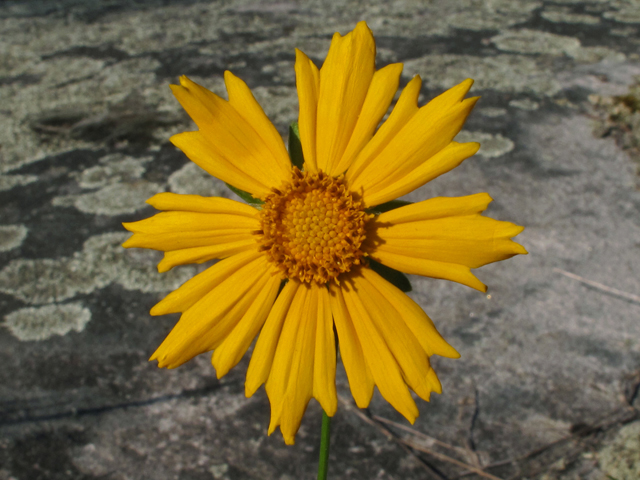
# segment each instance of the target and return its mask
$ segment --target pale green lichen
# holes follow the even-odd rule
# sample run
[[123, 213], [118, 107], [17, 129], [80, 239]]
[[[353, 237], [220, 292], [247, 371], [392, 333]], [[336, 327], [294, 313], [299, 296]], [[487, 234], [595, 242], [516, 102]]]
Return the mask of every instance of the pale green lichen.
[[637, 480], [640, 476], [640, 423], [636, 422], [625, 426], [617, 433], [616, 437], [601, 450], [598, 455], [600, 469], [610, 478], [617, 480]]
[[169, 176], [168, 182], [171, 192], [182, 194], [186, 194], [206, 196], [221, 196], [227, 190], [221, 181], [213, 177], [194, 163], [190, 162]]
[[3, 324], [15, 337], [22, 341], [42, 341], [57, 335], [61, 336], [73, 331], [78, 332], [83, 331], [86, 325], [91, 319], [91, 312], [79, 303], [70, 303], [59, 305], [48, 305], [41, 307], [28, 307], [17, 310], [7, 315]]
[[226, 473], [227, 473], [229, 469], [229, 465], [225, 463], [221, 464], [213, 465], [209, 467], [209, 471], [212, 475], [214, 479], [219, 480], [226, 478]]
[[428, 55], [412, 60], [406, 61], [403, 75], [412, 76], [419, 73], [428, 87], [442, 89], [449, 88], [467, 78], [474, 78], [474, 90], [490, 89], [510, 93], [531, 93], [542, 96], [553, 96], [562, 89], [559, 82], [554, 78], [554, 74], [547, 69], [541, 68], [533, 58], [516, 55], [502, 54], [490, 57], [480, 57], [469, 55], [445, 54], [447, 55]]
[[196, 267], [188, 266], [179, 268], [163, 274], [158, 274], [153, 262], [159, 260], [157, 251], [125, 250], [120, 246], [130, 235], [126, 233], [110, 233], [92, 237], [84, 243], [82, 251], [76, 252], [73, 256], [56, 259], [17, 259], [10, 262], [0, 273], [0, 292], [13, 296], [28, 304], [46, 304], [68, 300], [80, 294], [88, 294], [113, 282], [117, 283], [128, 290], [138, 290], [146, 292], [163, 292], [175, 289], [196, 273]]
[[640, 9], [637, 4], [624, 6], [617, 11], [604, 13], [603, 16], [608, 19], [623, 23], [640, 23]]
[[93, 189], [90, 192], [60, 196], [53, 199], [52, 204], [56, 206], [67, 207], [73, 207], [85, 213], [115, 216], [134, 212], [146, 206], [145, 202], [147, 198], [164, 190], [161, 185], [140, 179], [145, 171], [145, 164], [150, 161], [151, 157], [136, 158], [124, 156], [120, 154], [112, 154], [101, 158], [99, 165], [74, 174], [79, 186], [85, 189]]
[[21, 186], [26, 185], [35, 181], [39, 178], [35, 175], [0, 175], [0, 191], [6, 191], [11, 189], [17, 186]]
[[[115, 140], [133, 122], [133, 129], [149, 119], [150, 128], [162, 125], [163, 119], [159, 113], [150, 118], [135, 118], [136, 114], [149, 116], [149, 111], [168, 103], [170, 94], [156, 87], [157, 79], [154, 71], [160, 64], [155, 60], [142, 58], [127, 60], [108, 65], [103, 61], [80, 57], [33, 58], [23, 55], [23, 47], [11, 49], [13, 57], [4, 59], [14, 66], [4, 73], [8, 76], [36, 78], [38, 84], [25, 86], [19, 82], [0, 85], [0, 96], [3, 100], [3, 109], [10, 113], [12, 121], [0, 130], [0, 143], [3, 147], [3, 161], [0, 165], [0, 173], [8, 172], [50, 156], [77, 149], [97, 149], [96, 139], [91, 137], [98, 128], [104, 130], [104, 140]], [[141, 105], [152, 105], [145, 110], [136, 105], [135, 112], [123, 112], [123, 106], [131, 105], [131, 99], [125, 98], [132, 90], [121, 88], [123, 84], [135, 84], [137, 88], [136, 101]]]
[[80, 211], [92, 214], [114, 216], [132, 213], [146, 207], [145, 201], [150, 197], [165, 190], [164, 187], [155, 183], [144, 181], [139, 181], [134, 183], [118, 183], [106, 186], [94, 192], [75, 195], [69, 195], [57, 197], [52, 200], [52, 204], [56, 206], [67, 207], [74, 207]]
[[510, 139], [498, 134], [494, 135], [489, 133], [469, 131], [463, 130], [455, 137], [455, 141], [460, 143], [471, 142], [479, 142], [481, 145], [480, 149], [477, 153], [477, 155], [487, 158], [494, 158], [505, 154], [513, 150], [515, 145]]
[[445, 16], [440, 15], [440, 18], [453, 27], [471, 30], [483, 30], [507, 28], [513, 25], [527, 21], [534, 10], [542, 6], [542, 2], [534, 0], [519, 1], [505, 0], [467, 0], [456, 2], [448, 2], [448, 9], [457, 10]]
[[559, 8], [548, 7], [541, 13], [541, 17], [549, 21], [556, 23], [584, 24], [589, 25], [594, 25], [600, 23], [600, 18], [592, 15], [573, 13], [570, 9], [561, 7]]
[[503, 108], [489, 107], [485, 108], [477, 109], [477, 113], [483, 116], [491, 118], [494, 118], [503, 116], [507, 114], [507, 110]]
[[589, 100], [596, 107], [599, 118], [594, 130], [595, 136], [602, 136], [613, 135], [621, 147], [628, 152], [638, 165], [638, 171], [640, 175], [640, 77], [639, 82], [630, 86], [628, 91], [625, 95], [607, 96], [590, 95]]
[[273, 123], [277, 125], [288, 125], [297, 119], [298, 115], [298, 101], [296, 87], [273, 86], [275, 87], [258, 87], [253, 90], [253, 94]]
[[527, 110], [532, 111], [539, 109], [539, 103], [534, 101], [530, 99], [525, 98], [523, 99], [514, 99], [509, 102], [509, 106], [523, 110]]
[[24, 225], [0, 225], [0, 252], [8, 251], [19, 247], [23, 242], [27, 235], [28, 231]]
[[79, 186], [85, 189], [93, 189], [120, 182], [132, 182], [142, 177], [145, 171], [145, 164], [152, 160], [152, 157], [135, 158], [122, 155], [123, 154], [111, 154], [103, 157], [99, 160], [99, 165], [86, 169], [74, 175], [77, 179]]
[[[622, 37], [632, 37], [638, 34], [638, 30], [636, 27], [628, 26], [622, 26], [624, 27], [613, 28], [608, 32], [612, 35]], [[638, 54], [630, 54], [629, 57], [631, 59], [638, 60]]]
[[625, 60], [625, 55], [604, 47], [583, 47], [579, 39], [540, 31], [525, 29], [518, 29], [504, 32], [491, 38], [491, 40], [499, 50], [524, 54], [566, 55], [583, 63], [593, 63], [605, 60], [620, 62]]

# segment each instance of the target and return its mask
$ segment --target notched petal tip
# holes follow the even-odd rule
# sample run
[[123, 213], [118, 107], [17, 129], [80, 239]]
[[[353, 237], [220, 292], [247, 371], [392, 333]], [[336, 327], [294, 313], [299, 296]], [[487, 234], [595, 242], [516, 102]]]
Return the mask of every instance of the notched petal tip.
[[438, 394], [442, 394], [442, 386], [440, 381], [434, 369], [430, 369], [428, 373], [427, 374], [427, 381], [431, 387], [432, 391]]
[[352, 32], [348, 32], [358, 39], [360, 37], [358, 41], [363, 42], [367, 42], [372, 44], [374, 50], [375, 52], [375, 40], [372, 31], [365, 21], [360, 21], [356, 26]]
[[161, 368], [159, 356], [160, 356], [160, 347], [158, 347], [149, 359], [148, 361], [154, 361], [154, 360], [158, 362], [158, 367]]
[[191, 80], [185, 75], [182, 75], [179, 77], [180, 85], [186, 88], [195, 84], [196, 83]]
[[[124, 242], [122, 243], [122, 247], [125, 248], [138, 248], [134, 241], [135, 233], [133, 235]], [[130, 227], [125, 226], [125, 224], [123, 224], [128, 231], [133, 232]]]

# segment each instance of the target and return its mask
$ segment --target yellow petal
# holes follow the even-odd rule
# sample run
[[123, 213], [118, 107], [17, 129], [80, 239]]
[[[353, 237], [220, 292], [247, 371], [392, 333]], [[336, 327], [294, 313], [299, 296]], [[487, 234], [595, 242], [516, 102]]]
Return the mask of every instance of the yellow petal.
[[212, 357], [212, 364], [216, 370], [217, 378], [221, 378], [223, 376], [241, 360], [251, 343], [262, 327], [272, 307], [277, 296], [281, 281], [278, 277], [272, 276], [261, 290], [253, 303], [242, 318], [227, 337], [218, 348], [216, 348]]
[[247, 122], [264, 143], [270, 151], [275, 162], [279, 163], [282, 170], [287, 172], [291, 169], [289, 157], [281, 136], [276, 129], [254, 97], [246, 83], [234, 75], [229, 71], [225, 71], [224, 76], [230, 103], [235, 109]]
[[[313, 393], [314, 377], [314, 364], [317, 326], [319, 306], [319, 291], [323, 286], [319, 287], [313, 284], [308, 287], [307, 300], [304, 311], [303, 316], [293, 320], [299, 323], [294, 344], [284, 342], [284, 338], [279, 342], [270, 379], [272, 375], [279, 376], [280, 366], [286, 371], [285, 365], [290, 365], [285, 380], [287, 385], [284, 397], [280, 428], [286, 444], [290, 445], [294, 444], [296, 434], [299, 428], [302, 418]], [[266, 386], [267, 392], [271, 398], [271, 390], [268, 379]], [[284, 359], [282, 363], [278, 361], [280, 356]], [[278, 402], [277, 393], [275, 402]]]
[[317, 114], [316, 159], [318, 168], [331, 175], [337, 174], [335, 168], [342, 157], [354, 130], [375, 70], [375, 42], [372, 34], [365, 22], [360, 22], [353, 31], [343, 37], [336, 33], [333, 38], [327, 57], [320, 71], [320, 83]]
[[228, 229], [222, 230], [187, 231], [183, 232], [177, 231], [156, 234], [136, 233], [122, 244], [124, 248], [145, 248], [163, 251], [170, 251], [198, 247], [216, 245], [241, 241], [245, 241], [255, 237], [245, 229]]
[[[200, 306], [199, 314], [205, 313], [197, 317], [194, 311], [198, 309], [198, 304], [192, 308], [194, 312], [187, 311], [181, 316], [179, 321], [150, 359], [158, 361], [158, 367], [171, 369], [176, 368], [198, 355], [215, 349], [219, 346], [241, 320], [251, 306], [253, 301], [259, 295], [268, 278], [263, 274], [255, 283], [251, 282], [246, 294], [235, 301], [219, 302], [204, 301]], [[214, 308], [218, 306], [227, 307], [223, 315]], [[206, 306], [213, 307], [211, 311], [206, 310]]]
[[[248, 121], [236, 110], [232, 104], [190, 80], [183, 75], [180, 79], [181, 86], [171, 85], [172, 91], [178, 100], [195, 122], [208, 143], [213, 146], [218, 154], [228, 160], [242, 172], [250, 172], [255, 175], [269, 188], [280, 186], [281, 182], [290, 178], [290, 165], [287, 158], [273, 153], [260, 135], [256, 135], [256, 131]], [[237, 86], [234, 91], [237, 95]], [[255, 120], [255, 116], [250, 117]]]
[[417, 103], [422, 82], [420, 76], [415, 76], [406, 86], [403, 90], [398, 100], [389, 117], [381, 126], [372, 138], [361, 151], [345, 174], [345, 178], [349, 184], [353, 183], [356, 179], [369, 164], [388, 144], [406, 124], [419, 110]]
[[442, 262], [460, 264], [472, 268], [478, 268], [484, 265], [509, 258], [517, 254], [527, 253], [520, 245], [509, 239], [520, 233], [524, 228], [508, 222], [502, 222], [476, 214], [468, 216], [452, 217], [399, 224], [377, 229], [377, 234], [383, 243], [377, 250], [381, 251]]
[[329, 283], [331, 308], [338, 337], [341, 358], [348, 378], [351, 391], [356, 404], [360, 408], [367, 408], [372, 398], [374, 387], [373, 377], [366, 363], [360, 342], [348, 310], [345, 304], [341, 288], [333, 283]]
[[430, 356], [435, 355], [451, 358], [460, 358], [459, 353], [447, 343], [437, 330], [431, 320], [417, 303], [416, 303], [407, 295], [396, 287], [368, 268], [362, 268], [362, 274], [394, 308], [402, 319], [417, 338], [426, 354]]
[[362, 149], [371, 139], [378, 124], [387, 111], [393, 99], [398, 87], [403, 65], [399, 63], [389, 65], [375, 72], [370, 85], [358, 119], [347, 147], [340, 161], [333, 170], [334, 175], [344, 172], [353, 162]]
[[248, 169], [243, 171], [230, 159], [224, 156], [207, 138], [201, 131], [180, 133], [170, 137], [170, 141], [178, 148], [192, 161], [211, 175], [244, 191], [251, 193], [254, 197], [264, 199], [271, 191], [270, 187], [252, 171]]
[[266, 284], [272, 277], [266, 259], [262, 256], [233, 273], [184, 312], [179, 321], [151, 358], [157, 360], [160, 367], [174, 368], [199, 354], [216, 348], [226, 338], [250, 307]]
[[[244, 207], [238, 208], [241, 203], [222, 199], [210, 199], [214, 200], [226, 200], [226, 202], [210, 202], [209, 208], [216, 206], [219, 213], [207, 213], [188, 211], [167, 211], [137, 222], [122, 224], [125, 228], [135, 233], [122, 245], [126, 248], [138, 247], [160, 250], [165, 252], [203, 247], [208, 247], [209, 258], [221, 258], [250, 247], [251, 243], [256, 244], [254, 232], [261, 228], [257, 210], [251, 207], [245, 206], [253, 211], [250, 216]], [[205, 250], [199, 250], [177, 254], [159, 266], [161, 269], [167, 267], [165, 271], [178, 264], [186, 263], [188, 258], [195, 254], [195, 258], [202, 258]], [[172, 261], [178, 260], [177, 264]]]
[[[247, 372], [245, 387], [245, 394], [248, 398], [253, 395], [261, 385], [267, 381], [272, 366], [273, 360], [284, 322], [291, 308], [296, 311], [292, 315], [301, 314], [303, 296], [303, 292], [299, 292], [301, 284], [295, 280], [289, 280], [279, 294], [275, 303], [272, 308], [256, 343]], [[295, 308], [292, 304], [294, 297], [297, 298]]]
[[384, 189], [411, 172], [448, 145], [460, 131], [467, 117], [479, 98], [475, 97], [464, 100], [445, 110], [438, 110], [430, 109], [428, 105], [419, 110], [402, 129], [376, 157], [370, 161], [366, 168], [350, 186], [353, 191], [366, 191], [371, 188]]
[[389, 226], [398, 224], [423, 220], [438, 219], [454, 216], [460, 216], [476, 214], [485, 211], [492, 199], [488, 193], [480, 193], [461, 197], [436, 197], [423, 201], [397, 208], [383, 213], [376, 218], [376, 223]]
[[220, 197], [205, 197], [197, 195], [187, 195], [164, 192], [155, 195], [146, 201], [157, 210], [168, 211], [177, 211], [194, 212], [218, 214], [232, 214], [245, 216], [253, 218], [259, 214], [257, 209], [244, 203], [229, 199]]
[[220, 261], [203, 272], [197, 275], [186, 282], [180, 287], [168, 295], [160, 302], [151, 309], [151, 315], [162, 315], [170, 313], [183, 312], [187, 310], [225, 280], [240, 270], [248, 264], [254, 263], [261, 259], [264, 255], [256, 250], [252, 250], [235, 255]]
[[435, 370], [431, 369], [428, 373], [427, 376], [427, 380], [431, 387], [432, 391], [436, 392], [437, 394], [441, 394], [442, 392], [442, 386], [439, 380], [435, 371]]
[[345, 279], [342, 290], [346, 306], [362, 346], [363, 352], [370, 371], [381, 394], [393, 407], [413, 424], [419, 412], [404, 380], [401, 369], [382, 336], [376, 327], [369, 313], [362, 303], [360, 293], [350, 279]]
[[487, 292], [487, 287], [476, 277], [470, 272], [470, 268], [463, 265], [433, 261], [406, 255], [397, 254], [382, 250], [379, 247], [376, 251], [370, 254], [371, 258], [387, 266], [406, 273], [448, 280], [463, 284], [483, 292]]
[[[376, 329], [384, 340], [401, 370], [406, 383], [423, 399], [429, 401], [431, 389], [426, 379], [427, 373], [431, 368], [428, 357], [418, 340], [393, 304], [375, 288], [370, 279], [380, 276], [371, 270], [363, 269], [367, 271], [367, 276], [357, 275], [352, 276], [353, 284], [358, 293], [363, 305]], [[380, 283], [383, 279], [377, 278], [375, 283]]]
[[135, 222], [123, 224], [126, 229], [135, 233], [156, 234], [160, 234], [178, 231], [183, 232], [188, 231], [192, 232], [201, 231], [230, 230], [245, 231], [249, 233], [260, 228], [260, 222], [257, 216], [251, 217], [240, 215], [221, 213], [208, 213], [177, 211], [168, 211], [159, 213], [149, 218]]
[[416, 167], [412, 172], [408, 172], [404, 177], [397, 179], [389, 185], [384, 188], [371, 188], [364, 192], [362, 198], [365, 204], [370, 207], [384, 203], [401, 197], [420, 187], [428, 182], [460, 165], [466, 159], [474, 155], [480, 147], [480, 144], [474, 142], [461, 144], [456, 142], [451, 143], [429, 159]]
[[333, 416], [337, 410], [336, 375], [336, 360], [335, 339], [329, 294], [325, 286], [316, 287], [318, 298], [318, 306], [316, 339], [313, 378], [313, 396], [320, 404], [328, 416]]
[[438, 96], [431, 100], [428, 104], [424, 106], [424, 112], [426, 116], [437, 115], [442, 112], [446, 111], [456, 104], [462, 101], [469, 91], [474, 83], [473, 79], [468, 78], [459, 84], [447, 90]]
[[305, 170], [313, 172], [317, 171], [316, 152], [316, 123], [319, 86], [319, 71], [313, 62], [300, 50], [296, 49], [296, 60], [295, 64], [296, 82], [299, 104], [299, 115], [298, 120], [300, 139], [302, 146], [305, 163]]
[[[290, 417], [291, 413], [284, 410], [290, 405], [285, 405], [292, 367], [294, 363], [295, 350], [306, 348], [306, 355], [313, 355], [313, 345], [303, 345], [301, 341], [308, 340], [309, 335], [305, 335], [309, 330], [309, 325], [305, 321], [309, 307], [310, 299], [308, 284], [302, 284], [298, 289], [287, 314], [280, 333], [275, 350], [273, 361], [265, 387], [271, 406], [271, 419], [268, 431], [270, 435], [284, 420], [285, 415]], [[307, 383], [302, 385], [306, 389], [301, 393], [305, 396], [311, 397], [312, 383], [311, 377], [312, 371], [306, 379]], [[289, 440], [285, 435], [285, 441]], [[302, 334], [298, 331], [302, 329]]]
[[168, 271], [175, 266], [195, 263], [199, 264], [214, 259], [219, 259], [226, 258], [235, 254], [251, 250], [256, 250], [258, 245], [253, 237], [247, 239], [234, 242], [229, 242], [216, 245], [209, 245], [165, 252], [163, 260], [158, 265], [158, 271], [161, 273]]
[[[510, 239], [522, 231], [523, 227], [481, 216], [479, 212], [483, 211], [491, 199], [486, 193], [465, 197], [451, 198], [440, 197], [406, 206], [380, 215], [370, 226], [372, 233], [370, 243], [366, 248], [374, 248], [373, 258], [393, 260], [389, 255], [415, 259], [414, 271], [406, 273], [417, 273], [415, 269], [429, 268], [429, 264], [420, 261], [457, 265], [467, 268], [475, 268], [519, 254], [527, 253], [524, 248]], [[436, 278], [447, 278], [443, 271]]]

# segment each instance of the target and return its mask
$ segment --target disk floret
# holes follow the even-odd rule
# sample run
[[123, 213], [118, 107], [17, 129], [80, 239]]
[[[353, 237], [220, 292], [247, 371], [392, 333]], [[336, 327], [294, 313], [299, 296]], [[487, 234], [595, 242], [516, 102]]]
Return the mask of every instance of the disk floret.
[[286, 277], [321, 284], [334, 280], [342, 273], [347, 272], [355, 265], [360, 265], [365, 254], [360, 248], [365, 236], [365, 224], [371, 216], [366, 213], [363, 205], [346, 186], [342, 177], [333, 178], [320, 171], [316, 173], [302, 172], [294, 166], [291, 181], [276, 189], [266, 198], [260, 214], [262, 229], [258, 232], [261, 248]]

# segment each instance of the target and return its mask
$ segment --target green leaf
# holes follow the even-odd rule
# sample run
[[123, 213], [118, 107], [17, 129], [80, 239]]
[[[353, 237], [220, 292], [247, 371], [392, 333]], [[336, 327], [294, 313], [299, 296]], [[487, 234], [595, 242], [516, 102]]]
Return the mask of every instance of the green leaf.
[[249, 193], [245, 191], [239, 189], [227, 183], [226, 184], [231, 191], [238, 195], [238, 196], [249, 204], [257, 207], [258, 206], [263, 204], [263, 201], [254, 197]]
[[296, 166], [298, 169], [302, 170], [304, 162], [303, 152], [300, 137], [298, 122], [295, 121], [290, 124], [289, 129], [289, 135], [288, 146], [289, 154], [292, 165]]
[[375, 214], [378, 215], [385, 212], [404, 206], [412, 204], [412, 202], [405, 201], [401, 200], [393, 200], [388, 202], [366, 209], [367, 213]]
[[368, 260], [370, 268], [399, 289], [404, 292], [410, 292], [412, 289], [411, 283], [405, 274], [390, 267], [384, 265], [369, 258]]

